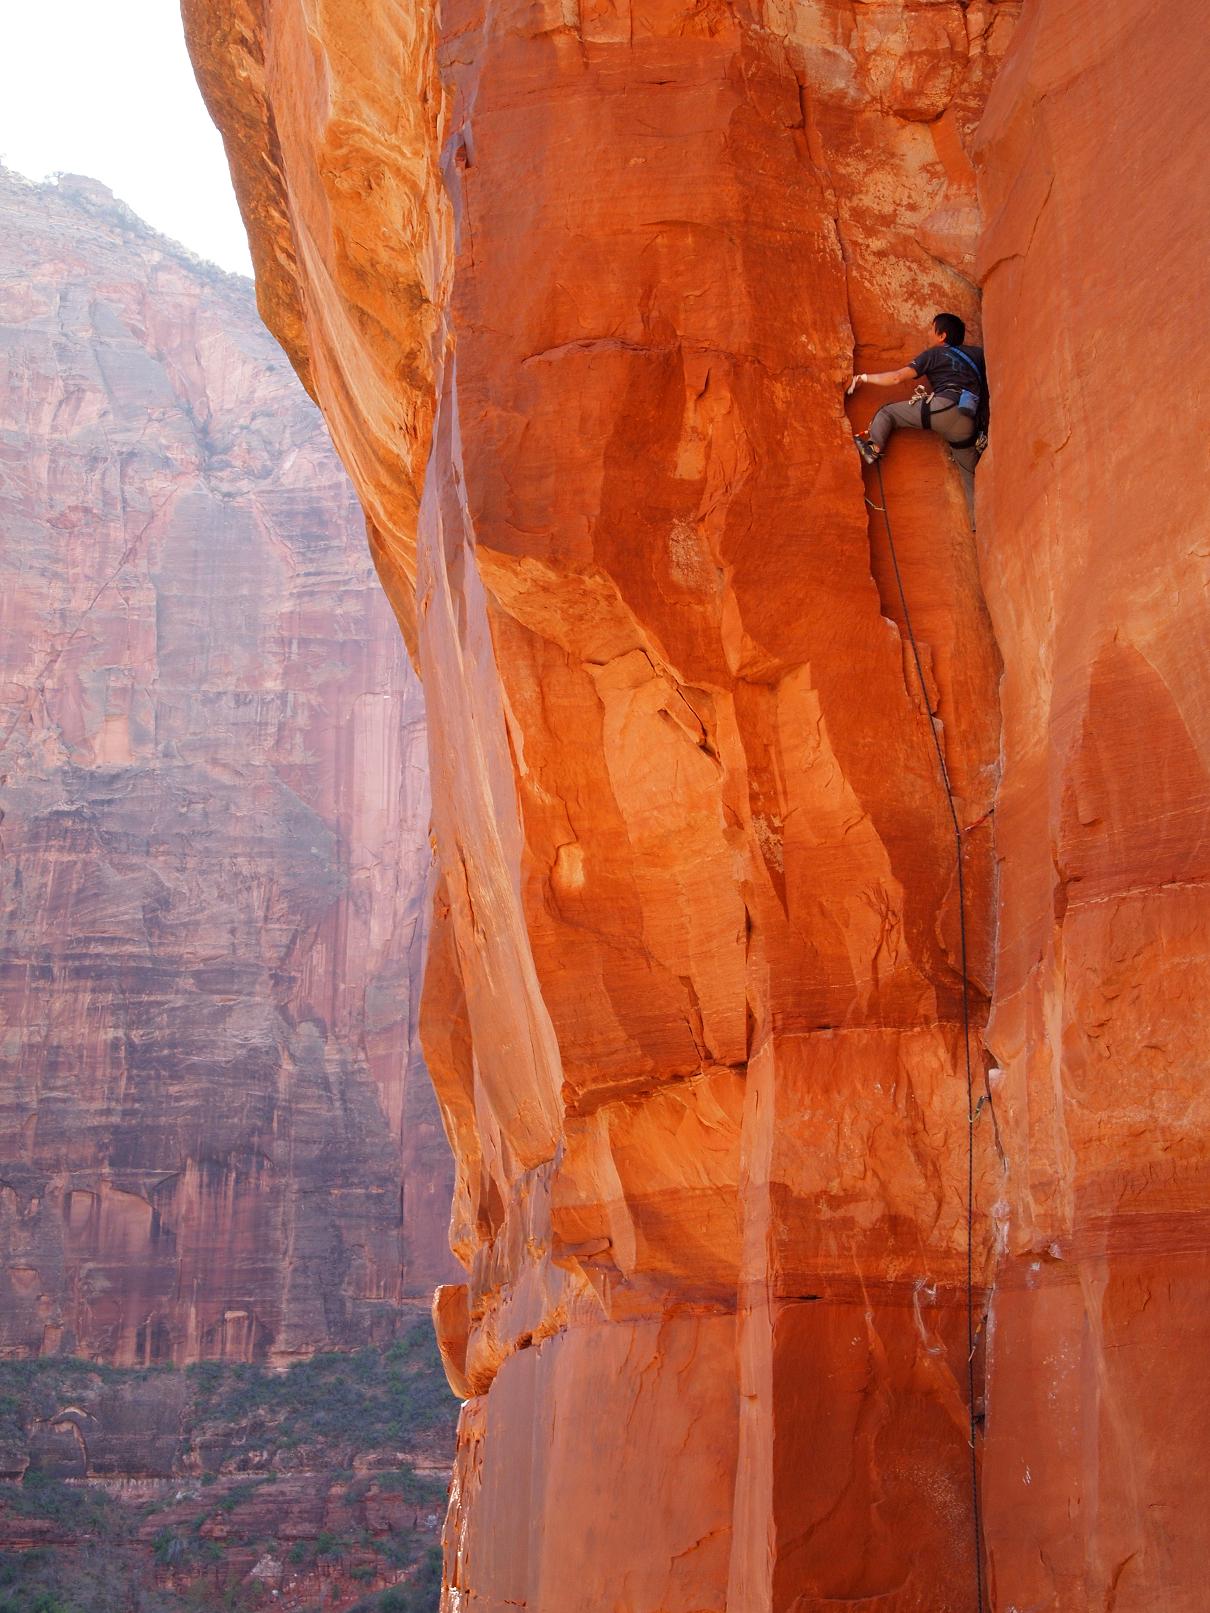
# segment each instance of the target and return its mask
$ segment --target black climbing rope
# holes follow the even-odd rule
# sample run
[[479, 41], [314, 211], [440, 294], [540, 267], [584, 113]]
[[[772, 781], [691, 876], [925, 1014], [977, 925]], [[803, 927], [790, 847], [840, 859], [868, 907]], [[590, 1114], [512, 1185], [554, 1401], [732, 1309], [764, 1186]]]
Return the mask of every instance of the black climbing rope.
[[[874, 506], [883, 516], [898, 594], [954, 833], [959, 912], [962, 1025], [967, 1095], [968, 1144], [967, 1155], [967, 1234], [966, 1257], [967, 1376], [973, 1539], [978, 1613], [984, 1613], [983, 1540], [977, 1446], [977, 1419], [975, 1391], [975, 1364], [976, 1336], [974, 1283], [974, 1187], [975, 1121], [982, 1103], [976, 1107], [971, 1044], [965, 884], [962, 833], [936, 718], [933, 712], [892, 533], [880, 459], [874, 459], [882, 505]], [[990, 1104], [990, 1089], [986, 1095]]]

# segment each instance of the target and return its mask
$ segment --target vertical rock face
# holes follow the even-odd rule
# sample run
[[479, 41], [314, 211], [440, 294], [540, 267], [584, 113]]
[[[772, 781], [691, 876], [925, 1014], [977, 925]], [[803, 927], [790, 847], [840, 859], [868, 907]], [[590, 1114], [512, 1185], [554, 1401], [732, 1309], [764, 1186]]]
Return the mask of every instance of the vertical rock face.
[[[434, 748], [434, 810], [442, 872], [427, 987], [425, 1046], [456, 1147], [455, 1244], [470, 1274], [437, 1308], [451, 1378], [468, 1395], [446, 1547], [449, 1608], [708, 1610], [976, 1607], [966, 1333], [968, 1147], [954, 842], [879, 517], [868, 511], [839, 395], [850, 370], [899, 367], [939, 306], [976, 317], [975, 130], [1016, 19], [1011, 4], [446, 6], [440, 9], [185, 0], [195, 61], [228, 143], [252, 232], [263, 307], [324, 407], [367, 506], [382, 573], [420, 652]], [[997, 381], [1034, 340], [998, 394], [983, 551], [1006, 668], [1005, 865], [997, 888], [989, 864], [1000, 755], [999, 660], [959, 492], [933, 441], [895, 442], [885, 487], [966, 859], [969, 995], [980, 1026], [999, 962], [991, 1046], [1005, 1069], [1000, 1105], [973, 1127], [974, 1281], [1003, 1277], [990, 1353], [987, 1530], [997, 1607], [1195, 1606], [1164, 1504], [1131, 1440], [1181, 1414], [1175, 1386], [1154, 1426], [1138, 1410], [1159, 1332], [1194, 1314], [1194, 1289], [1147, 1320], [1146, 1255], [1198, 1263], [1196, 1084], [1185, 1054], [1155, 1044], [1144, 989], [1183, 901], [1164, 1016], [1193, 1023], [1201, 815], [1192, 496], [1180, 494], [1180, 540], [1138, 468], [1123, 505], [1107, 443], [1122, 363], [1102, 369], [1113, 294], [1056, 349], [1053, 284], [1141, 287], [1109, 242], [1088, 271], [1080, 257], [1126, 195], [1140, 244], [1192, 179], [1178, 166], [1154, 198], [1137, 142], [1173, 42], [1131, 6], [1108, 24], [1072, 0], [1038, 0], [981, 132], [991, 353]], [[1124, 783], [1123, 702], [1170, 758], [1162, 779]], [[1081, 557], [1104, 520], [1124, 570], [1088, 589]], [[1159, 1150], [1148, 1119], [1152, 1080], [1180, 1067]], [[1188, 62], [1160, 127], [1174, 143], [1199, 70]], [[1129, 141], [1103, 166], [1103, 128], [1120, 94]], [[1077, 397], [1098, 446], [1084, 457], [1063, 444]], [[1145, 631], [1114, 636], [1143, 586]], [[1188, 606], [1164, 605], [1178, 554]], [[1122, 1024], [1120, 1048], [1092, 1047], [1105, 1024]]]
[[424, 938], [428, 808], [422, 700], [365, 554], [361, 516], [320, 420], [257, 319], [246, 284], [187, 258], [87, 180], [36, 188], [0, 175], [0, 553], [3, 681], [3, 994], [0, 1349], [12, 1353], [64, 1350], [121, 1365], [209, 1357], [269, 1359], [392, 1336], [401, 1299], [425, 1295], [443, 1271], [448, 1165], [416, 1038], [419, 965]]
[[[1210, 1433], [1201, 1370], [1210, 1344], [1206, 1216], [1210, 1201], [1210, 1092], [1206, 1080], [1208, 744], [1209, 653], [1203, 314], [1210, 299], [1204, 105], [1210, 92], [1210, 59], [1183, 43], [1205, 27], [1200, 7], [1125, 3], [1098, 14], [1073, 0], [1050, 0], [1024, 22], [981, 127], [979, 157], [986, 229], [980, 251], [989, 349], [998, 357], [995, 447], [982, 473], [986, 588], [1005, 659], [1003, 773], [996, 829], [1002, 864], [996, 1003], [988, 1041], [1005, 1074], [998, 1102], [1009, 1156], [1007, 1237], [991, 1314], [986, 1513], [999, 1608], [1203, 1609], [1209, 1526], [1196, 1481]], [[1137, 411], [1159, 386], [1155, 416]]]

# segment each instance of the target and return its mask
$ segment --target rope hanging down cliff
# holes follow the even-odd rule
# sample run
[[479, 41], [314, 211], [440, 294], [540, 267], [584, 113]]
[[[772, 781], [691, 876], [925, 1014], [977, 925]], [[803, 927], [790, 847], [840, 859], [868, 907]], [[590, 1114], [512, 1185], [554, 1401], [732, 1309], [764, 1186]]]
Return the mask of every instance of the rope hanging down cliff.
[[968, 1432], [970, 1451], [970, 1476], [976, 1591], [976, 1613], [984, 1613], [985, 1605], [980, 1485], [976, 1442], [978, 1422], [975, 1393], [975, 1365], [976, 1335], [973, 1260], [974, 1236], [974, 1154], [975, 1122], [985, 1100], [991, 1109], [990, 1087], [984, 1082], [985, 1094], [976, 1106], [971, 1048], [966, 902], [962, 834], [938, 725], [929, 697], [919, 649], [912, 622], [890, 522], [881, 463], [874, 461], [882, 504], [873, 507], [883, 514], [889, 551], [924, 708], [927, 715], [954, 836], [959, 912], [962, 1029], [966, 1080], [968, 1133], [966, 1213], [967, 1217], [966, 1276]]

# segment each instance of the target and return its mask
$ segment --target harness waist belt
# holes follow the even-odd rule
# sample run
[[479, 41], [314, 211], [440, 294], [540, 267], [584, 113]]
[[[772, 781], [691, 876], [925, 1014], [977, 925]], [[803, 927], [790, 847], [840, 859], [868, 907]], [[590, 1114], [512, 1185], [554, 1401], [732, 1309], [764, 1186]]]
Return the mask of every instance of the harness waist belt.
[[936, 398], [949, 396], [945, 394], [934, 394], [932, 399], [923, 399], [921, 405], [921, 420], [923, 429], [931, 430], [931, 419], [933, 414], [951, 411], [957, 407], [956, 400], [952, 399], [938, 407], [936, 405]]
[[[932, 430], [931, 419], [934, 414], [949, 412], [957, 408], [957, 402], [947, 394], [934, 394], [934, 398], [922, 400], [921, 409], [921, 421], [923, 429]], [[967, 439], [948, 443], [951, 449], [966, 449], [976, 446], [979, 434], [976, 430]], [[947, 401], [937, 407], [934, 400], [938, 397], [945, 397]]]

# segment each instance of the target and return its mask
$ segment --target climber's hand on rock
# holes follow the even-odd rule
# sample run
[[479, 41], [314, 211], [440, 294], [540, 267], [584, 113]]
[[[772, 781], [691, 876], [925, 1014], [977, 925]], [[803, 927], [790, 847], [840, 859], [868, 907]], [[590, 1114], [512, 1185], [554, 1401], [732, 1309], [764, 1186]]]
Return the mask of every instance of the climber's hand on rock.
[[846, 389], [846, 396], [850, 396], [854, 393], [858, 386], [865, 382], [866, 378], [865, 374], [854, 374], [851, 379]]

